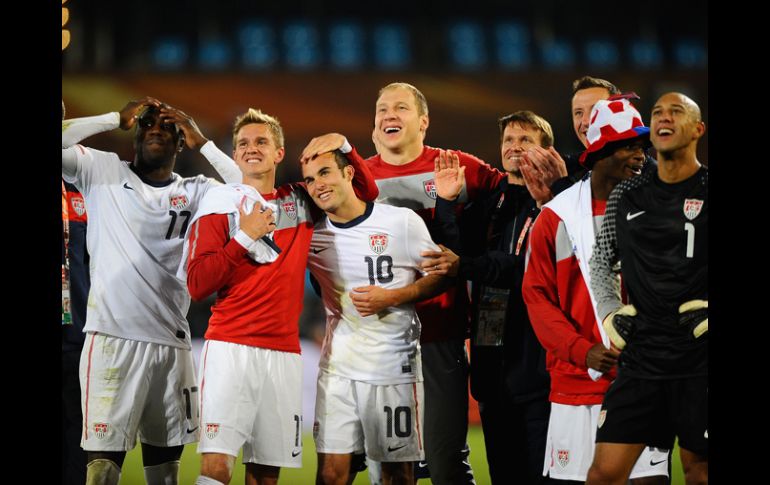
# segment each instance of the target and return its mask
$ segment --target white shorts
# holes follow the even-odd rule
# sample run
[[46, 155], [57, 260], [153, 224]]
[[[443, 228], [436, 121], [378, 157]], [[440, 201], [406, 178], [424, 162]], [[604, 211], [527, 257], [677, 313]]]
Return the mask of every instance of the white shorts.
[[317, 452], [331, 454], [366, 453], [367, 458], [382, 462], [397, 462], [418, 461], [424, 459], [423, 424], [423, 382], [388, 385], [377, 385], [348, 379], [320, 370], [318, 380], [313, 431]]
[[302, 402], [301, 398], [302, 378], [302, 360], [300, 354], [267, 349], [207, 339], [202, 350], [200, 361], [201, 417], [201, 437], [197, 453], [219, 453], [235, 456], [243, 446], [243, 462], [279, 467], [298, 468], [302, 466]]
[[89, 331], [81, 354], [80, 367], [81, 401], [84, 423], [81, 445], [85, 451], [127, 451], [135, 448], [137, 436], [142, 443], [160, 447], [177, 446], [197, 441], [199, 433], [198, 426], [197, 392], [193, 360], [191, 351], [166, 345], [125, 339]]
[[[555, 479], [585, 481], [594, 457], [595, 439], [601, 405], [567, 405], [552, 403], [548, 431], [543, 474]], [[645, 447], [630, 474], [630, 478], [637, 478], [660, 475], [668, 476], [668, 450], [660, 450], [656, 448]]]

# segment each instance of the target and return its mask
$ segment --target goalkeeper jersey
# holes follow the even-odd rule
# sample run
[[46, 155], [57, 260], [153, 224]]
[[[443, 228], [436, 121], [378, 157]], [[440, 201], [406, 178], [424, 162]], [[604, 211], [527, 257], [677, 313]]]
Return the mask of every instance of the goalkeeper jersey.
[[591, 259], [591, 279], [601, 319], [621, 305], [612, 277], [611, 266], [620, 260], [622, 277], [631, 302], [638, 311], [636, 330], [620, 357], [620, 368], [625, 375], [644, 378], [679, 378], [708, 374], [708, 336], [694, 339], [690, 328], [678, 326], [678, 308], [682, 303], [695, 299], [708, 299], [708, 169], [703, 167], [690, 178], [674, 184], [663, 183], [658, 177], [657, 169], [619, 184], [609, 198], [604, 222]]

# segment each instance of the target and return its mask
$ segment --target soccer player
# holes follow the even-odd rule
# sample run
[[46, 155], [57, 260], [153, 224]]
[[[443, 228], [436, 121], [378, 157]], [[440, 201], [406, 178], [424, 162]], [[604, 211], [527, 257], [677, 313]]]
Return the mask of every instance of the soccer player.
[[558, 155], [553, 148], [553, 133], [549, 122], [530, 111], [519, 111], [499, 118], [502, 164], [507, 176], [494, 191], [466, 207], [457, 223], [454, 202], [462, 187], [463, 170], [457, 170], [456, 164], [436, 164], [435, 180], [437, 192], [435, 220], [444, 240], [457, 254], [450, 250], [425, 254], [429, 259], [422, 264], [429, 274], [448, 274], [472, 282], [471, 362], [470, 371], [471, 392], [478, 402], [492, 483], [509, 483], [514, 476], [519, 484], [538, 484], [544, 481], [542, 473], [550, 408], [548, 397], [550, 381], [545, 365], [545, 352], [534, 334], [520, 293], [529, 231], [543, 204], [551, 199], [547, 181], [535, 185], [546, 190], [532, 190], [533, 183], [526, 183], [525, 154], [535, 150]]
[[[540, 342], [546, 350], [546, 364], [551, 377], [551, 407], [543, 475], [555, 480], [584, 481], [593, 456], [594, 440], [602, 398], [614, 376], [618, 355], [617, 350], [611, 349], [603, 336], [590, 290], [588, 262], [593, 246], [596, 229], [600, 224], [610, 192], [620, 182], [640, 174], [649, 142], [649, 130], [643, 124], [639, 113], [625, 96], [596, 101], [592, 111], [590, 125], [587, 133], [589, 145], [580, 160], [590, 172], [579, 182], [561, 193], [543, 207], [530, 236], [527, 264], [523, 281], [522, 292], [531, 323]], [[667, 483], [667, 451], [646, 449], [631, 477], [647, 477], [648, 483]]]
[[[203, 176], [184, 178], [173, 172], [177, 155], [185, 147], [200, 148], [191, 144], [194, 122], [188, 116], [150, 97], [128, 103], [119, 113], [62, 121], [62, 177], [81, 191], [89, 211], [87, 246], [90, 255], [91, 285], [85, 329], [87, 334], [80, 362], [80, 380], [82, 391], [83, 428], [81, 445], [88, 453], [87, 483], [117, 485], [125, 453], [141, 441], [145, 477], [148, 484], [176, 484], [183, 445], [198, 440], [197, 394], [186, 314], [190, 299], [184, 282], [176, 277], [188, 222], [204, 194], [219, 182]], [[119, 127], [126, 130], [136, 126], [133, 162], [122, 162], [118, 155], [73, 144], [89, 135]], [[226, 181], [240, 181], [242, 175], [235, 164], [214, 166]]]
[[[469, 449], [466, 442], [468, 422], [468, 364], [465, 347], [469, 327], [467, 292], [464, 285], [458, 284], [435, 298], [417, 303], [417, 310], [422, 326], [421, 341], [425, 396], [425, 455], [432, 483], [437, 484], [474, 484], [472, 469], [468, 460]], [[441, 149], [425, 146], [424, 141], [430, 121], [426, 98], [417, 88], [407, 83], [398, 82], [382, 87], [376, 100], [373, 135], [378, 154], [366, 160], [377, 182], [380, 192], [379, 202], [414, 209], [430, 227], [435, 205], [434, 165]], [[494, 190], [505, 175], [474, 156], [457, 150], [460, 166], [465, 166], [465, 186], [458, 198], [458, 208], [482, 193]], [[317, 154], [342, 147], [343, 135], [329, 134], [312, 140], [302, 152], [302, 161], [307, 160]], [[427, 478], [425, 463], [419, 463], [417, 478]]]
[[420, 217], [411, 210], [388, 205], [365, 202], [355, 196], [351, 184], [355, 171], [340, 150], [324, 153], [303, 163], [302, 173], [310, 195], [327, 216], [316, 223], [307, 265], [319, 283], [327, 316], [327, 326], [320, 361], [315, 413], [314, 434], [318, 456], [317, 484], [340, 485], [347, 483], [353, 453], [364, 451], [369, 458], [382, 463], [383, 483], [412, 485], [414, 462], [424, 457], [422, 436], [423, 418], [422, 370], [419, 345], [420, 325], [413, 303], [442, 292], [442, 276], [428, 276], [418, 279], [421, 251], [437, 249]]
[[[660, 97], [652, 109], [650, 139], [658, 154], [657, 171], [620, 183], [612, 193], [590, 265], [592, 287], [598, 304], [598, 313], [615, 345], [621, 348], [618, 377], [609, 388], [602, 404], [594, 458], [588, 477], [589, 484], [625, 484], [633, 463], [646, 446], [671, 448], [677, 436], [687, 484], [708, 483], [708, 170], [697, 161], [696, 147], [705, 130], [698, 104], [681, 93], [671, 92]], [[619, 260], [621, 272], [631, 305], [623, 306], [616, 289], [612, 267]]]
[[[83, 420], [80, 403], [81, 393], [79, 378], [79, 362], [84, 340], [83, 329], [86, 318], [86, 303], [90, 286], [89, 267], [89, 257], [86, 248], [86, 236], [87, 216], [82, 195], [73, 185], [66, 183], [62, 180], [62, 221], [63, 227], [62, 250], [62, 433], [62, 483], [66, 485], [82, 485], [86, 480], [86, 454], [80, 446], [81, 432]], [[64, 120], [65, 107], [62, 100], [62, 120]]]
[[[194, 217], [180, 272], [186, 278], [192, 299], [199, 300], [217, 292], [206, 334], [200, 367], [201, 416], [202, 434], [198, 450], [202, 455], [198, 485], [229, 483], [238, 451], [242, 447], [248, 483], [277, 484], [280, 467], [302, 467], [301, 416], [302, 363], [300, 353], [299, 326], [306, 265], [314, 221], [320, 219], [321, 211], [313, 205], [303, 185], [295, 182], [275, 187], [276, 171], [285, 154], [283, 130], [278, 119], [255, 109], [250, 109], [235, 119], [233, 131], [233, 157], [243, 174], [243, 183], [219, 186], [208, 193]], [[374, 200], [379, 192], [367, 168], [359, 166], [353, 182], [363, 199]], [[276, 253], [259, 238], [270, 232], [281, 253]], [[223, 164], [229, 157], [215, 148], [206, 156]]]

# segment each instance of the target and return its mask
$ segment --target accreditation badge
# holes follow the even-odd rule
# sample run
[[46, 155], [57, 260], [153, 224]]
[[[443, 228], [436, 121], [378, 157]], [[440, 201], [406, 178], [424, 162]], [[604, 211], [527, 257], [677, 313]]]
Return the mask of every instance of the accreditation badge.
[[503, 346], [503, 342], [507, 305], [510, 293], [510, 289], [504, 289], [482, 286], [480, 294], [476, 324], [476, 329], [473, 344], [477, 346]]

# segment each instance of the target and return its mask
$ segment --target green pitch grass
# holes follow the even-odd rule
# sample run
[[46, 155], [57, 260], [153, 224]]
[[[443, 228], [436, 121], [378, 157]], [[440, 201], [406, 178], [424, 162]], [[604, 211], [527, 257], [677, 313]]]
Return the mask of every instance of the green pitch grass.
[[[287, 485], [311, 485], [315, 484], [316, 458], [314, 444], [311, 433], [306, 433], [303, 438], [303, 467], [299, 469], [291, 469], [285, 468], [281, 470], [280, 483]], [[481, 426], [472, 426], [469, 430], [468, 439], [471, 449], [470, 457], [477, 485], [490, 485], [490, 481]], [[141, 485], [145, 483], [141, 464], [141, 455], [138, 445], [133, 451], [129, 452], [124, 463], [120, 485]], [[199, 474], [200, 457], [196, 452], [197, 445], [187, 445], [181, 460], [180, 485], [192, 485]], [[679, 457], [678, 446], [673, 453], [673, 476], [672, 485], [685, 485]], [[245, 469], [239, 457], [235, 467], [232, 484], [237, 485], [243, 484]], [[357, 477], [353, 485], [369, 485], [367, 472], [362, 472]], [[429, 480], [421, 480], [419, 485], [429, 485]], [[511, 470], [512, 477], [516, 471]]]

